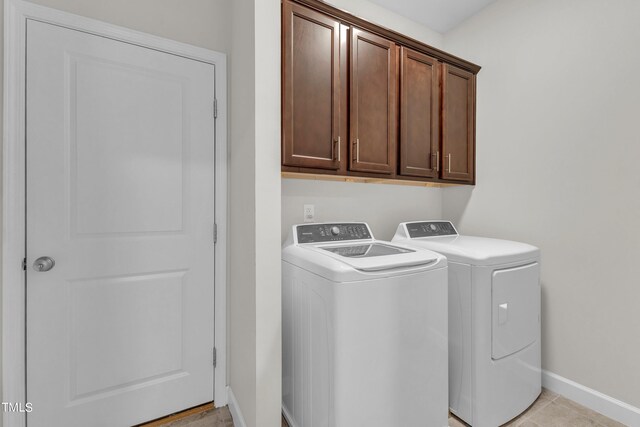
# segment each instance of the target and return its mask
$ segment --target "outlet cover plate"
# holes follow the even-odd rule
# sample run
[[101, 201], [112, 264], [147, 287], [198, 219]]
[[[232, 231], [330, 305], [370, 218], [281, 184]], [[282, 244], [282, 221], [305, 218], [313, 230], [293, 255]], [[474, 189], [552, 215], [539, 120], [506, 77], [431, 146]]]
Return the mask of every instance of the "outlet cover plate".
[[315, 208], [313, 204], [305, 204], [303, 210], [303, 218], [305, 223], [310, 223], [315, 222]]

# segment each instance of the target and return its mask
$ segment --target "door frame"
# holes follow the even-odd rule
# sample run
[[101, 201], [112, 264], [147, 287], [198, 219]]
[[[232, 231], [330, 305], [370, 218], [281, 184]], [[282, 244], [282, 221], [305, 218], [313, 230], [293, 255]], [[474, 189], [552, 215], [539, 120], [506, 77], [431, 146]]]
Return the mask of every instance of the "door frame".
[[[2, 257], [0, 266], [2, 273], [2, 376], [2, 402], [26, 403], [26, 308], [25, 289], [26, 275], [22, 265], [26, 250], [25, 244], [26, 222], [25, 218], [26, 166], [25, 136], [26, 40], [26, 22], [31, 19], [116, 40], [214, 65], [215, 69], [215, 97], [217, 101], [217, 118], [215, 122], [215, 169], [214, 220], [217, 225], [217, 243], [215, 247], [215, 331], [214, 344], [217, 350], [217, 361], [214, 373], [214, 398], [217, 406], [227, 405], [226, 283], [227, 265], [227, 69], [225, 54], [178, 42], [20, 0], [4, 0], [4, 69], [2, 191]], [[27, 414], [21, 412], [3, 412], [2, 419], [4, 427], [25, 427]]]

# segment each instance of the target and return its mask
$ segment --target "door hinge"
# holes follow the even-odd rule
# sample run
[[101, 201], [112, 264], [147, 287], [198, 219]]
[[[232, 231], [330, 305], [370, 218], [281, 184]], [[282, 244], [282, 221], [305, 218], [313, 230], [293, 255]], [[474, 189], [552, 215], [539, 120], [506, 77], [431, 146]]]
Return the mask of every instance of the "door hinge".
[[218, 235], [217, 230], [217, 225], [218, 224], [214, 223], [214, 230], [213, 234], [214, 240], [214, 244], [217, 244], [217, 239]]
[[217, 364], [217, 349], [214, 347], [212, 351], [213, 365], [215, 368]]
[[214, 114], [214, 118], [217, 118], [218, 114], [217, 100], [218, 99], [214, 98], [213, 107]]
[[23, 258], [22, 265], [23, 272], [24, 271], [26, 271], [27, 263], [27, 262], [26, 258]]

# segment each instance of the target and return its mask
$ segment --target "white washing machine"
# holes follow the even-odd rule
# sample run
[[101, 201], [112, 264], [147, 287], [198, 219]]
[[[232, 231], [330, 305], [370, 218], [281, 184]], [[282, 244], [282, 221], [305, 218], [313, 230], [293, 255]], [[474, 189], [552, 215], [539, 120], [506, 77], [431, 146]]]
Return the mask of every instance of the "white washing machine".
[[283, 411], [291, 427], [442, 427], [448, 425], [447, 357], [447, 261], [441, 254], [375, 240], [367, 224], [363, 223], [296, 224], [282, 250], [283, 370]]
[[451, 412], [474, 427], [494, 427], [504, 424], [524, 411], [534, 402], [541, 392], [540, 293], [539, 275], [540, 261], [540, 249], [527, 244], [503, 240], [459, 235], [451, 223], [444, 221], [426, 221], [401, 223], [393, 239], [394, 243], [429, 249], [445, 255], [448, 260], [449, 300], [449, 403]]

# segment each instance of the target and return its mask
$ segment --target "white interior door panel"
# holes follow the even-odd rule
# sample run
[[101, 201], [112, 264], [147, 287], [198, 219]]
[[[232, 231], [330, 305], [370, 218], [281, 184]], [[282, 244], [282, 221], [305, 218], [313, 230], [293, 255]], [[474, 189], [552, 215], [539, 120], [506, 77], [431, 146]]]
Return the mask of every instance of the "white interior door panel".
[[[214, 129], [213, 106], [215, 71], [213, 65], [37, 21], [27, 21], [27, 105], [27, 398], [34, 406], [27, 419], [30, 427], [128, 426], [213, 400], [214, 286]], [[44, 255], [55, 259], [55, 266], [47, 272], [35, 271], [33, 262]]]

